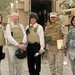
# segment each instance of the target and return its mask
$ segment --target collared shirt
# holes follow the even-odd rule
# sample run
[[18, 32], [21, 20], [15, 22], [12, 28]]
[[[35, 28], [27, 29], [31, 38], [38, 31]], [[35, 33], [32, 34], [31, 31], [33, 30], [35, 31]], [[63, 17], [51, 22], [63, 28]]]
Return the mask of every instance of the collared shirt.
[[[16, 46], [18, 45], [18, 42], [12, 37], [10, 28], [10, 24], [7, 24], [6, 29], [6, 33], [8, 41], [12, 44]], [[27, 42], [26, 34], [24, 30], [24, 28], [22, 24], [19, 24], [22, 31], [24, 35], [23, 40], [22, 42], [25, 43]], [[12, 27], [17, 26], [18, 26], [18, 23], [15, 25], [13, 22], [11, 23]]]
[[[30, 26], [37, 27], [35, 26], [39, 25], [37, 32], [38, 35], [40, 39], [40, 46], [41, 46], [40, 50], [44, 50], [45, 43], [44, 38], [44, 32], [42, 26], [37, 23], [33, 24], [35, 25], [30, 24]], [[26, 28], [26, 31], [29, 27], [29, 24]]]

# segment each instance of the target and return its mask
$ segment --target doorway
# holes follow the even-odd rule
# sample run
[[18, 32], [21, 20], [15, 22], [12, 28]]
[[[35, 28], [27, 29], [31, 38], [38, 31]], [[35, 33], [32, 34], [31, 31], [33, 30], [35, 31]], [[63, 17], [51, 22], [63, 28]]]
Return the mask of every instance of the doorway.
[[48, 19], [49, 14], [52, 10], [52, 1], [50, 0], [31, 0], [31, 12], [36, 12], [38, 14], [39, 18], [38, 23], [42, 25], [44, 28], [44, 26]]

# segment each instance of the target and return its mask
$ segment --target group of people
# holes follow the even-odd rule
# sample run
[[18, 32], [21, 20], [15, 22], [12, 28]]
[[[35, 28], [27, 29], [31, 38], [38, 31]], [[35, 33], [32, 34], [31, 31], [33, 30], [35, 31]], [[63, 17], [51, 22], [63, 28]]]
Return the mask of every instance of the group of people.
[[[23, 26], [23, 25], [18, 22], [19, 16], [17, 12], [13, 12], [10, 16], [10, 17], [12, 21], [12, 22], [7, 24], [6, 28], [7, 48], [8, 57], [9, 69], [9, 75], [14, 75], [15, 73], [15, 68], [16, 70], [16, 75], [21, 75], [22, 71], [22, 69], [23, 59], [21, 59], [17, 58], [15, 54], [18, 49], [22, 51], [25, 51], [23, 50], [27, 51], [27, 61], [29, 70], [29, 74], [32, 75], [40, 75], [41, 63], [41, 55], [44, 51], [44, 33], [43, 29], [41, 25], [37, 23], [38, 17], [39, 16], [35, 13], [31, 13], [30, 16], [30, 20], [29, 24], [30, 23], [26, 28], [25, 30]], [[0, 36], [1, 36], [0, 41], [1, 50], [0, 50], [1, 52], [3, 45], [4, 47], [5, 41], [3, 31], [3, 27], [1, 27], [2, 32], [1, 30], [0, 33], [1, 31]], [[39, 55], [40, 56], [34, 57], [35, 53], [37, 53], [38, 51]], [[0, 57], [2, 56], [1, 54]]]
[[[6, 28], [7, 44], [8, 48], [7, 48], [9, 66], [9, 75], [14, 75], [15, 70], [16, 68], [16, 75], [21, 75], [22, 71], [22, 69], [23, 59], [18, 59], [15, 55], [15, 53], [19, 48], [22, 52], [22, 50], [26, 50], [27, 52], [27, 62], [29, 71], [29, 75], [40, 75], [41, 67], [41, 54], [45, 53], [44, 52], [45, 47], [48, 51], [47, 58], [48, 56], [49, 64], [52, 75], [63, 75], [63, 56], [64, 56], [63, 54], [64, 52], [66, 56], [68, 51], [70, 62], [71, 60], [72, 72], [73, 70], [73, 75], [75, 75], [75, 53], [74, 55], [75, 51], [75, 44], [74, 46], [75, 42], [75, 16], [73, 17], [71, 21], [72, 27], [69, 31], [67, 38], [66, 44], [64, 40], [63, 43], [60, 49], [58, 49], [57, 44], [57, 40], [59, 40], [63, 39], [63, 37], [65, 33], [65, 26], [59, 21], [57, 21], [57, 19], [58, 17], [56, 12], [51, 12], [50, 15], [50, 21], [48, 22], [46, 28], [45, 26], [45, 31], [44, 31], [42, 26], [39, 24], [37, 22], [39, 18], [37, 14], [33, 12], [29, 15], [29, 24], [26, 28], [25, 30], [23, 26], [23, 25], [18, 22], [19, 16], [17, 12], [13, 12], [10, 16], [10, 17], [12, 20], [12, 22], [8, 24], [7, 24]], [[3, 46], [5, 45], [5, 41], [3, 31], [3, 26], [1, 25], [2, 21], [2, 15], [0, 15], [0, 59], [1, 61], [4, 57], [4, 53], [2, 51]], [[39, 52], [38, 53], [40, 54], [36, 57], [34, 57], [35, 53]]]

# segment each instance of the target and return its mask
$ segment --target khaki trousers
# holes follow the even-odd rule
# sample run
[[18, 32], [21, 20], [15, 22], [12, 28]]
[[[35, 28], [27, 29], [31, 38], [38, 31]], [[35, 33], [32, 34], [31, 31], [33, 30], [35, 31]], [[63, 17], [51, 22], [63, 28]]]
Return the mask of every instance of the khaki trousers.
[[15, 68], [16, 70], [16, 75], [21, 75], [22, 71], [22, 69], [23, 59], [18, 59], [15, 55], [15, 51], [19, 48], [17, 46], [9, 45], [8, 48], [8, 56], [9, 68], [9, 75], [15, 75]]
[[53, 74], [58, 75], [62, 75], [63, 71], [63, 53], [60, 49], [56, 54], [53, 54], [49, 49], [48, 52], [48, 57], [50, 69], [52, 73]]

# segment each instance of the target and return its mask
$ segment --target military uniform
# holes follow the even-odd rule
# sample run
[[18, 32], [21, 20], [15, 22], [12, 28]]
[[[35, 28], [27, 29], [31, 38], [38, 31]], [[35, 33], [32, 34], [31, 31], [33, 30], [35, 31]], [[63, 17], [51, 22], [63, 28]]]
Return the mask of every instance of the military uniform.
[[[5, 56], [3, 52], [2, 53], [3, 47], [5, 44], [4, 31], [3, 27], [0, 23], [0, 63], [2, 59], [4, 59]], [[1, 73], [1, 63], [0, 65], [0, 75]]]
[[62, 39], [63, 39], [62, 31], [60, 31], [64, 28], [61, 27], [61, 23], [59, 22], [57, 22], [53, 25], [52, 25], [49, 23], [47, 24], [45, 32], [46, 42], [46, 48], [48, 51], [48, 57], [51, 73], [52, 71], [52, 75], [62, 75], [63, 71], [63, 51], [62, 50], [58, 50], [57, 45], [57, 40]]
[[67, 38], [66, 46], [66, 50], [68, 50], [69, 57], [70, 63], [71, 61], [71, 66], [73, 74], [74, 75], [75, 75], [75, 27], [71, 27], [73, 28], [70, 28]]
[[4, 32], [3, 27], [4, 26], [0, 25], [0, 37], [1, 35], [0, 40], [0, 46], [4, 46], [5, 44]]
[[22, 69], [23, 60], [21, 58], [21, 60], [16, 57], [15, 54], [16, 50], [18, 50], [18, 46], [17, 45], [22, 42], [25, 43], [26, 43], [27, 39], [26, 41], [26, 35], [24, 29], [24, 28], [21, 24], [17, 23], [16, 26], [13, 22], [9, 24], [7, 24], [6, 29], [7, 39], [8, 51], [8, 55], [9, 69], [9, 75], [14, 75], [14, 71], [16, 67], [16, 75], [21, 75]]
[[4, 59], [3, 52], [2, 51], [3, 47], [5, 44], [4, 31], [3, 27], [0, 23], [0, 37], [1, 35], [0, 40], [0, 60]]

